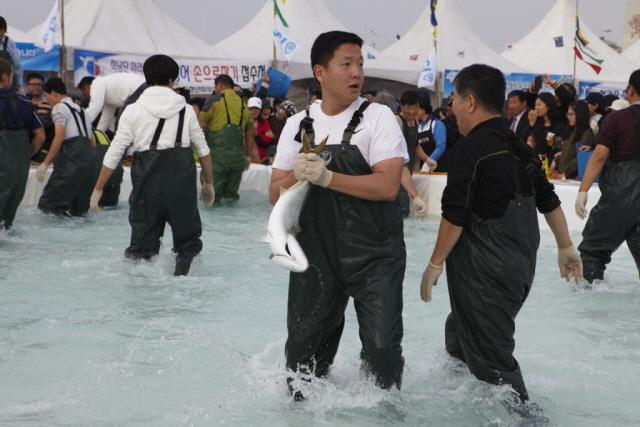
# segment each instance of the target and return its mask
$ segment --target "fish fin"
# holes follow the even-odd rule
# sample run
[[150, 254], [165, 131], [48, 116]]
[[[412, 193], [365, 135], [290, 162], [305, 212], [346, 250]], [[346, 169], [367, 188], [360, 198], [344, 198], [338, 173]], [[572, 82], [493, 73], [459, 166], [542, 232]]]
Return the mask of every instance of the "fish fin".
[[328, 141], [329, 135], [326, 135], [320, 143], [319, 145], [315, 146], [312, 150], [315, 154], [319, 155], [325, 147]]

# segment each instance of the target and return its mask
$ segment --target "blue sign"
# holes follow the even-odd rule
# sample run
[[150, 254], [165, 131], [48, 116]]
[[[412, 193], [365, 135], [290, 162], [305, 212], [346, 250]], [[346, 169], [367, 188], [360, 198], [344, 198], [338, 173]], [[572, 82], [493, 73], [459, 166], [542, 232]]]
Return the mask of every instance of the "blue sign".
[[[539, 74], [525, 73], [505, 73], [506, 87], [506, 94], [513, 90], [521, 90], [528, 89], [531, 83]], [[460, 70], [446, 70], [443, 74], [443, 96], [446, 97], [450, 96], [453, 90], [453, 81]], [[568, 75], [550, 75], [551, 79], [557, 81], [571, 81], [572, 77]], [[553, 91], [550, 87], [543, 85], [542, 91]]]
[[44, 52], [42, 48], [37, 47], [34, 43], [30, 43], [16, 42], [16, 46], [19, 52], [20, 60], [23, 70], [28, 71], [59, 71], [60, 65], [60, 45], [54, 45], [53, 49], [48, 52]]
[[626, 84], [622, 83], [601, 83], [595, 82], [581, 81], [579, 84], [579, 98], [585, 98], [589, 92], [597, 92], [603, 95], [613, 94], [619, 98], [624, 98], [625, 96]]

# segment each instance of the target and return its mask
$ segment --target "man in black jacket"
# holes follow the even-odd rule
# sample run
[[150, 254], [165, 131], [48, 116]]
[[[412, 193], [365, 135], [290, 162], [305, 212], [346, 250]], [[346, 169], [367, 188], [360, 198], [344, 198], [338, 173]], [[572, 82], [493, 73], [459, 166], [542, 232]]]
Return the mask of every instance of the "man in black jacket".
[[539, 160], [533, 151], [507, 128], [501, 116], [505, 90], [504, 75], [498, 70], [486, 65], [475, 64], [463, 69], [454, 80], [453, 107], [461, 133], [466, 136], [453, 148], [447, 183], [442, 199], [443, 214], [436, 244], [422, 278], [421, 296], [424, 301], [431, 300], [431, 289], [442, 272], [446, 260], [451, 309], [445, 328], [446, 348], [451, 355], [465, 362], [474, 376], [489, 383], [512, 385], [520, 401], [526, 401], [528, 396], [517, 360], [513, 357], [515, 318], [530, 290], [535, 275], [536, 255], [540, 239], [536, 209], [544, 214], [558, 245], [558, 262], [562, 277], [579, 279], [583, 273], [580, 258], [570, 239], [564, 214], [553, 188], [541, 171]]

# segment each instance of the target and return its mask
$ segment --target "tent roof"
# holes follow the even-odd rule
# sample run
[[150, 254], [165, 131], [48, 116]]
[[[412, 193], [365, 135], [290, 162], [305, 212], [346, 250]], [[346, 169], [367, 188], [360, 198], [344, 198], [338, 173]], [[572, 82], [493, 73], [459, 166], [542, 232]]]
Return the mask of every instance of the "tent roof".
[[[437, 38], [438, 48], [437, 66], [439, 70], [449, 69], [458, 70], [474, 63], [486, 63], [498, 68], [505, 72], [526, 72], [524, 69], [507, 60], [484, 43], [472, 29], [468, 22], [456, 5], [455, 0], [439, 0], [436, 12], [438, 23], [438, 34]], [[427, 6], [412, 27], [397, 41], [381, 52], [386, 56], [402, 60], [410, 60], [415, 61], [417, 67], [421, 67], [427, 57], [433, 49], [433, 42], [432, 27], [430, 21], [431, 7]]]
[[[152, 0], [74, 0], [65, 2], [65, 44], [76, 48], [110, 52], [148, 55], [159, 53], [186, 58], [220, 57], [220, 54], [203, 41], [192, 34], [159, 8]], [[30, 35], [37, 40], [42, 26], [42, 22], [30, 30]], [[61, 35], [57, 32], [55, 42], [60, 45]]]
[[622, 56], [628, 61], [633, 64], [637, 64], [640, 63], [640, 40], [637, 40], [630, 45], [622, 52]]
[[[504, 57], [518, 64], [535, 72], [572, 75], [574, 59], [575, 13], [575, 2], [567, 0], [558, 0], [539, 24], [528, 34], [510, 48], [502, 53]], [[608, 46], [580, 18], [580, 28], [583, 35], [589, 42], [588, 47], [595, 52], [597, 57], [604, 60], [600, 74], [596, 74], [594, 70], [580, 59], [576, 60], [576, 76], [577, 80], [604, 82], [627, 82], [632, 66], [623, 57]], [[563, 47], [556, 47], [554, 39], [562, 36]]]
[[[312, 74], [310, 63], [310, 51], [314, 41], [319, 34], [328, 31], [336, 30], [349, 31], [330, 11], [323, 0], [288, 0], [278, 2], [282, 14], [288, 24], [291, 35], [300, 46], [300, 50], [288, 65], [281, 51], [276, 48], [276, 58], [288, 74], [294, 79], [311, 78]], [[264, 5], [249, 23], [233, 34], [214, 45], [215, 49], [221, 52], [225, 57], [237, 59], [273, 59], [273, 35], [274, 23], [273, 0], [267, 0]], [[384, 58], [382, 54], [366, 44], [362, 48], [365, 61], [365, 74], [369, 77], [375, 77], [415, 84], [418, 78], [419, 70], [414, 64], [402, 61], [392, 61]]]
[[17, 42], [22, 42], [24, 43], [33, 42], [33, 37], [27, 33], [9, 25], [8, 26], [7, 31], [7, 35], [12, 39]]

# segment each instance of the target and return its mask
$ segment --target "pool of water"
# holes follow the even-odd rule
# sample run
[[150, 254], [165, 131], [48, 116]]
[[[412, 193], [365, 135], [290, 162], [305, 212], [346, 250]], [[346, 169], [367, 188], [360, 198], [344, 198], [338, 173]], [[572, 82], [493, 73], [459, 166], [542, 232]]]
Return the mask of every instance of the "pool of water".
[[[126, 206], [84, 219], [62, 220], [43, 215], [34, 209], [20, 210], [13, 232], [0, 234], [0, 426], [245, 425], [277, 426], [374, 425], [495, 426], [523, 425], [522, 417], [508, 412], [501, 403], [509, 391], [476, 381], [465, 368], [448, 357], [444, 349], [444, 322], [450, 308], [444, 276], [429, 305], [419, 300], [419, 279], [436, 237], [438, 219], [405, 221], [408, 261], [404, 291], [404, 354], [406, 361], [402, 391], [382, 392], [360, 373], [358, 327], [352, 304], [347, 310], [346, 326], [334, 367], [327, 380], [317, 380], [308, 387], [309, 402], [292, 403], [285, 390], [284, 351], [288, 271], [269, 263], [269, 247], [260, 241], [270, 209], [263, 195], [246, 191], [238, 204], [202, 212], [204, 249], [188, 277], [174, 278], [170, 236], [155, 260], [136, 264], [122, 257], [129, 238]], [[552, 426], [640, 426], [640, 408], [636, 394], [640, 381], [640, 289], [637, 270], [626, 247], [617, 252], [607, 273], [607, 281], [591, 289], [567, 284], [558, 277], [552, 234], [543, 233], [535, 283], [529, 298], [517, 319], [516, 352], [532, 399], [540, 407]]]

